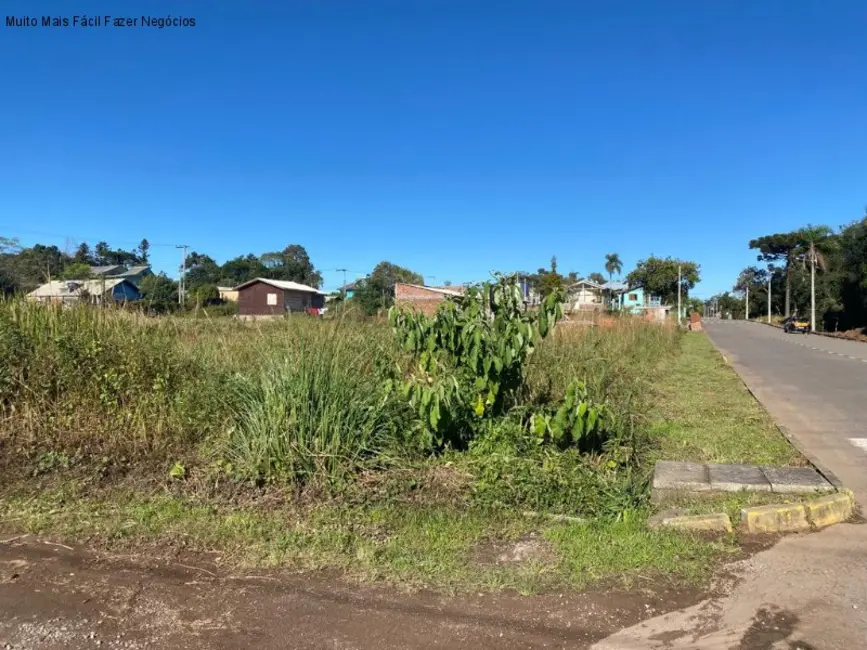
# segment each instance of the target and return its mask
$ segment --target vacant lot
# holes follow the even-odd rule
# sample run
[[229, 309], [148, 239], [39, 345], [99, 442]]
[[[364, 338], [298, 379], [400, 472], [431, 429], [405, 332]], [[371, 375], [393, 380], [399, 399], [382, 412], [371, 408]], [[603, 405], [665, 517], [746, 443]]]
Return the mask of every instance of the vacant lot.
[[[385, 324], [297, 319], [254, 325], [225, 321], [151, 319], [132, 314], [85, 309], [55, 310], [14, 302], [0, 305], [0, 385], [3, 409], [0, 528], [10, 533], [37, 532], [114, 551], [167, 553], [216, 552], [225, 566], [268, 566], [307, 570], [338, 569], [349, 578], [456, 590], [513, 588], [522, 592], [614, 582], [624, 586], [698, 582], [733, 546], [734, 539], [710, 540], [674, 532], [646, 530], [648, 473], [655, 457], [799, 462], [704, 338], [629, 319], [607, 329], [558, 327], [544, 339], [536, 332], [513, 393], [470, 395], [433, 391], [441, 416], [432, 422], [429, 405], [413, 398], [413, 380], [436, 386], [446, 368], [455, 386], [479, 386], [463, 360], [421, 358]], [[585, 421], [589, 409], [597, 409], [602, 426]], [[455, 354], [475, 355], [470, 346]]]

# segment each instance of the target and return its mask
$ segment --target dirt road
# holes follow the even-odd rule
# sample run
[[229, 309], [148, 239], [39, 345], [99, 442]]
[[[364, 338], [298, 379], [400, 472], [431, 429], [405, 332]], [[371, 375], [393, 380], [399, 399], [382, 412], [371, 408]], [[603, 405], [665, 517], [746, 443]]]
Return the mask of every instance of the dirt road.
[[698, 593], [679, 591], [661, 595], [609, 592], [529, 597], [509, 595], [452, 598], [433, 594], [402, 594], [391, 589], [352, 586], [329, 580], [266, 575], [227, 575], [198, 558], [185, 560], [193, 564], [96, 557], [85, 551], [45, 543], [32, 537], [0, 542], [0, 648], [60, 650], [90, 648], [138, 650], [143, 648], [204, 649], [284, 649], [547, 648], [584, 648], [627, 624], [698, 601]]

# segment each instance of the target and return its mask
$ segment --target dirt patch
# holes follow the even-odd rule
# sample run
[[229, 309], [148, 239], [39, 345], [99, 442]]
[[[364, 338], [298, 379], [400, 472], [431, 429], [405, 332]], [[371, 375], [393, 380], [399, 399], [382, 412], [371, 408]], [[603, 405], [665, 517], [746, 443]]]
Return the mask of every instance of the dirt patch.
[[530, 533], [514, 541], [507, 541], [489, 542], [478, 546], [473, 553], [473, 561], [477, 564], [484, 566], [511, 564], [526, 564], [530, 563], [543, 564], [551, 564], [557, 561], [556, 552], [550, 543], [536, 533]]
[[243, 648], [429, 648], [434, 638], [438, 647], [498, 648], [585, 647], [623, 627], [696, 602], [705, 595], [695, 589], [673, 589], [660, 585], [629, 591], [615, 589], [525, 597], [513, 593], [456, 597], [434, 592], [405, 593], [377, 585], [360, 587], [324, 575], [303, 576], [274, 572], [227, 573], [219, 567], [213, 556], [187, 554], [182, 562], [136, 557], [106, 557], [25, 537], [0, 545], [0, 647], [57, 649], [95, 647], [134, 650], [157, 647], [238, 649]]

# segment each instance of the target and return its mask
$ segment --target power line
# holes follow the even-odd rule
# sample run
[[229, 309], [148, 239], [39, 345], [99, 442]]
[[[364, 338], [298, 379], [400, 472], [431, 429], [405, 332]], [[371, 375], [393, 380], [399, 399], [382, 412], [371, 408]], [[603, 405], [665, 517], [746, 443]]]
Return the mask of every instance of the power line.
[[[45, 237], [70, 239], [82, 242], [92, 242], [107, 241], [104, 236], [98, 237], [89, 237], [80, 235], [52, 233], [43, 231], [31, 230], [16, 228], [10, 228], [6, 226], [0, 225], [0, 231], [7, 232], [11, 232], [11, 236], [26, 235], [33, 235]], [[115, 241], [111, 242], [115, 245], [133, 246], [137, 246], [142, 242], [122, 241]], [[150, 247], [160, 247], [175, 248], [175, 244], [149, 242]]]

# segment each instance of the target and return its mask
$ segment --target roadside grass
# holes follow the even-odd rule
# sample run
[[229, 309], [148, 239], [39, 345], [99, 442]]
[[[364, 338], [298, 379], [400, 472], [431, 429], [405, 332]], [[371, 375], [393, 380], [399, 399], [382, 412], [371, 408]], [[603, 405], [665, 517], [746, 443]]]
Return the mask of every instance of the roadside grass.
[[[562, 328], [540, 343], [527, 365], [527, 401], [535, 405], [559, 401], [571, 381], [584, 380], [592, 398], [609, 404], [614, 414], [629, 425], [619, 445], [588, 453], [535, 443], [518, 420], [502, 422], [467, 450], [438, 450], [420, 444], [418, 416], [396, 392], [383, 389], [401, 353], [384, 323], [324, 322], [302, 317], [257, 325], [214, 319], [157, 319], [119, 312], [83, 309], [51, 310], [23, 303], [0, 304], [0, 415], [0, 531], [36, 533], [89, 542], [110, 551], [217, 551], [229, 567], [255, 566], [295, 570], [335, 569], [352, 578], [450, 590], [513, 589], [522, 593], [606, 583], [701, 581], [732, 546], [733, 539], [712, 540], [678, 531], [647, 531], [646, 473], [656, 456], [694, 460], [771, 462], [788, 451], [787, 443], [705, 339], [634, 319], [617, 319], [613, 328]], [[497, 562], [502, 550], [533, 533], [548, 546], [542, 557], [523, 562]], [[566, 524], [522, 515], [524, 509], [584, 517], [587, 522]], [[173, 480], [166, 474], [175, 464], [181, 468]]]
[[691, 333], [683, 339], [681, 354], [673, 355], [662, 364], [656, 384], [651, 435], [660, 442], [655, 454], [659, 459], [715, 463], [740, 463], [785, 466], [804, 466], [808, 463], [780, 432], [770, 416], [748, 391], [734, 371], [725, 362], [704, 333]]
[[[585, 523], [541, 522], [516, 512], [386, 503], [370, 506], [321, 505], [304, 511], [270, 511], [208, 505], [170, 496], [149, 497], [135, 492], [114, 492], [105, 499], [81, 498], [73, 487], [36, 494], [7, 494], [0, 502], [0, 532], [46, 534], [64, 540], [83, 540], [108, 553], [166, 553], [171, 550], [218, 553], [228, 572], [251, 567], [308, 571], [336, 569], [351, 580], [380, 580], [407, 589], [434, 588], [452, 592], [512, 589], [525, 595], [560, 588], [582, 589], [602, 581], [627, 588], [636, 584], [701, 583], [721, 555], [734, 550], [728, 540], [712, 541], [673, 531], [648, 531], [642, 512], [627, 513], [621, 520], [592, 520]], [[537, 561], [514, 563], [496, 561], [499, 553], [533, 532], [550, 545], [550, 555]], [[480, 551], [492, 550], [490, 561], [479, 561]]]

